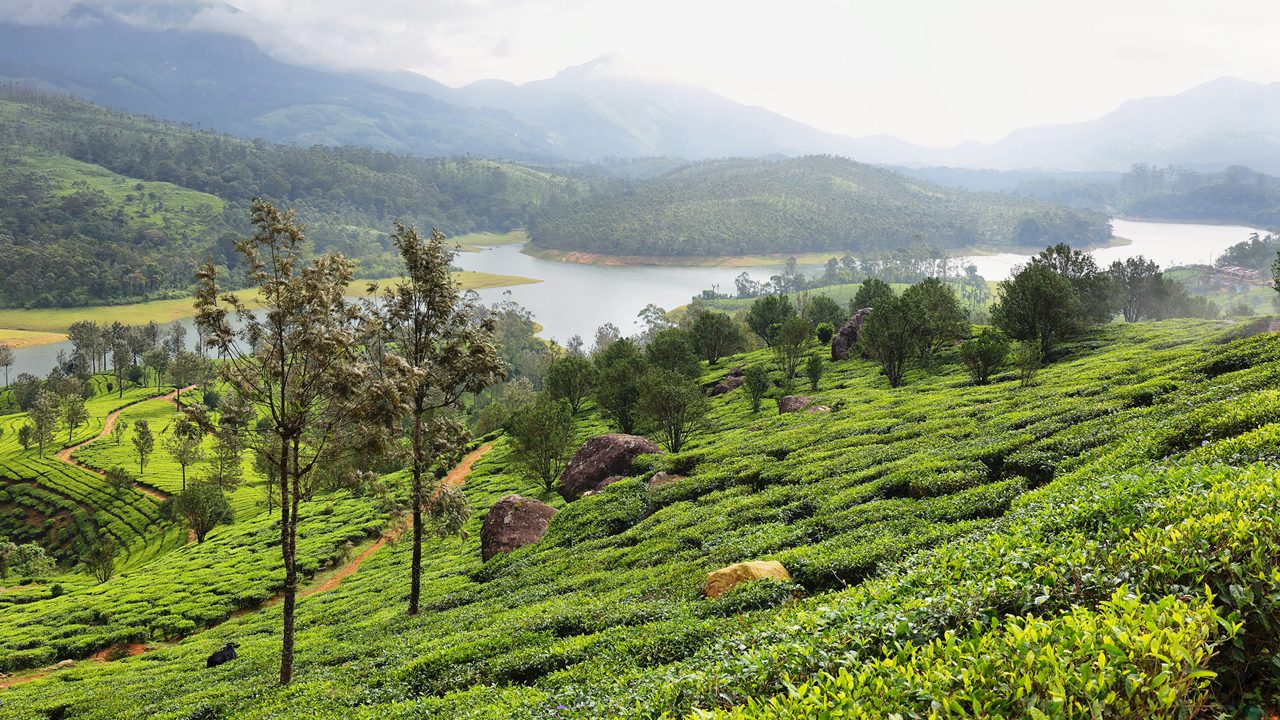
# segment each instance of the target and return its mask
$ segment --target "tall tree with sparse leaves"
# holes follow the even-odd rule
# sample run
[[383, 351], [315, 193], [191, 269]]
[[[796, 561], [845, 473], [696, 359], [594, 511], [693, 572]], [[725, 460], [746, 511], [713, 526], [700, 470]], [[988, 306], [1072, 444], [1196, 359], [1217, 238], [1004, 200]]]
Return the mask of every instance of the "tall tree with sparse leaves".
[[[465, 299], [449, 271], [455, 251], [446, 244], [446, 237], [435, 228], [425, 240], [414, 227], [397, 222], [391, 237], [404, 265], [402, 277], [382, 292], [381, 314], [386, 352], [409, 371], [409, 430], [411, 446], [411, 507], [413, 540], [408, 611], [411, 616], [419, 611], [424, 507], [432, 500], [442, 497], [440, 483], [450, 464], [459, 457], [470, 435], [457, 413], [464, 395], [478, 392], [502, 378], [506, 370], [494, 342], [495, 320]], [[434, 467], [438, 481], [427, 489], [422, 478]]]
[[407, 412], [408, 374], [400, 360], [387, 356], [378, 368], [366, 353], [362, 340], [371, 322], [366, 310], [345, 298], [353, 273], [352, 262], [340, 255], [322, 255], [307, 262], [306, 237], [291, 211], [281, 212], [264, 200], [254, 199], [250, 212], [254, 235], [235, 244], [244, 268], [257, 288], [261, 311], [254, 311], [234, 293], [221, 293], [216, 266], [210, 261], [199, 271], [195, 303], [197, 325], [207, 346], [216, 349], [223, 360], [218, 366], [219, 376], [230, 392], [260, 411], [262, 418], [250, 440], [251, 447], [277, 468], [280, 493], [280, 546], [284, 569], [280, 684], [289, 684], [293, 675], [296, 600], [298, 588], [297, 533], [300, 505], [310, 475], [320, 463], [333, 461], [388, 434]]

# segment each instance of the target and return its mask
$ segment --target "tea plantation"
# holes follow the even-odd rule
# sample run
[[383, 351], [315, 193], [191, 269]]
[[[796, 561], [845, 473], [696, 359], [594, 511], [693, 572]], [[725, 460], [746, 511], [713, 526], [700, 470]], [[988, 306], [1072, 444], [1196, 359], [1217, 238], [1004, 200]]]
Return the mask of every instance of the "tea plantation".
[[[87, 660], [0, 691], [0, 718], [884, 718], [1181, 718], [1257, 716], [1276, 707], [1280, 643], [1280, 336], [1253, 325], [1187, 320], [1102, 326], [1066, 345], [1027, 387], [1009, 370], [975, 387], [953, 351], [942, 354], [934, 373], [910, 372], [904, 387], [892, 389], [869, 360], [833, 362], [812, 397], [831, 412], [777, 414], [771, 402], [753, 414], [741, 389], [711, 399], [713, 427], [677, 454], [642, 456], [636, 475], [569, 504], [517, 472], [505, 437], [474, 466], [463, 487], [474, 509], [467, 537], [430, 540], [424, 551], [423, 613], [405, 616], [409, 543], [388, 543], [340, 584], [299, 601], [297, 674], [291, 686], [276, 685], [281, 610], [268, 601], [282, 585], [274, 519], [248, 495], [234, 497], [238, 520], [196, 545], [159, 519], [152, 497], [110, 497], [96, 475], [17, 448], [10, 415], [0, 442], [1, 506], [106, 516], [129, 556], [127, 569], [101, 585], [68, 575], [57, 598], [40, 585], [10, 592], [21, 602], [0, 605], [0, 671], [36, 668], [126, 642], [151, 644], [144, 654], [107, 662]], [[321, 572], [393, 522], [372, 499], [337, 494], [303, 504], [299, 554], [306, 574]], [[478, 535], [486, 510], [510, 492], [538, 498], [560, 509], [540, 543], [481, 562]], [[753, 581], [712, 600], [700, 592], [708, 572], [738, 561], [780, 560], [794, 582]], [[94, 466], [115, 463], [122, 452], [104, 438], [75, 455]], [[239, 642], [239, 660], [208, 670], [204, 658], [229, 641]], [[724, 360], [702, 378], [711, 383], [734, 365], [771, 362], [761, 352]], [[578, 418], [579, 441], [607, 430], [590, 406]], [[156, 453], [155, 487], [173, 489], [178, 478]], [[650, 490], [645, 480], [660, 470], [685, 478]], [[90, 403], [97, 421], [122, 400], [97, 397]], [[145, 401], [127, 410], [141, 418], [169, 411]], [[92, 420], [75, 438], [96, 435]]]

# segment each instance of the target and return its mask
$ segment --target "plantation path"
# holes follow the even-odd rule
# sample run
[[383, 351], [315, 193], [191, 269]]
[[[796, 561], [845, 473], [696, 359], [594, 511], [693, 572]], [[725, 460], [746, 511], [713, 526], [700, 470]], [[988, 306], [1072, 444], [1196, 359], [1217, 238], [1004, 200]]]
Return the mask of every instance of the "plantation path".
[[[408, 526], [408, 518], [401, 521], [360, 554], [330, 574], [318, 584], [314, 584], [304, 589], [299, 597], [304, 598], [334, 589], [345, 579], [356, 572], [364, 561], [389, 542], [395, 540]], [[461, 462], [450, 471], [443, 480], [442, 485], [448, 487], [455, 487], [462, 484], [476, 462], [494, 448], [492, 444], [486, 444], [464, 457]]]
[[[114, 428], [121, 413], [129, 407], [144, 400], [140, 400], [128, 404], [111, 412], [106, 418], [99, 434], [60, 451], [55, 455], [56, 459], [92, 473], [101, 477], [106, 474], [75, 460], [72, 456], [74, 452], [108, 436]], [[138, 483], [134, 483], [135, 489], [161, 502], [168, 499], [168, 494], [154, 488]], [[197, 385], [192, 385], [180, 390], [176, 389], [172, 392], [159, 398], [164, 401], [171, 401], [180, 406], [178, 399], [179, 393], [193, 390]]]
[[[321, 582], [304, 587], [299, 595], [300, 599], [331, 590], [337, 587], [347, 578], [356, 572], [367, 559], [390, 541], [394, 541], [407, 526], [407, 519], [403, 519], [365, 550], [329, 574]], [[443, 481], [443, 486], [454, 487], [462, 484], [476, 462], [493, 449], [493, 444], [486, 444], [464, 457], [461, 462], [448, 473]], [[89, 657], [95, 662], [107, 662], [114, 658], [130, 657], [144, 653], [149, 648], [143, 643], [126, 643], [102, 648]], [[52, 666], [13, 675], [0, 675], [0, 689], [46, 677], [60, 668]], [[231, 618], [237, 618], [273, 606], [279, 602], [282, 596], [277, 594], [257, 607], [233, 612]], [[80, 447], [107, 434], [119, 410], [108, 417], [107, 429], [97, 437], [75, 447]], [[174, 399], [174, 393], [164, 399]], [[63, 459], [74, 464], [68, 457]]]

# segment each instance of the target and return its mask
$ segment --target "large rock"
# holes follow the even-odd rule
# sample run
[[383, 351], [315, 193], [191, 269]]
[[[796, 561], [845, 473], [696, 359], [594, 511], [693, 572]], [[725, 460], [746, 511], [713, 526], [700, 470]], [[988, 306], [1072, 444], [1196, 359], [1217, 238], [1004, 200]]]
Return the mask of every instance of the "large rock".
[[647, 489], [653, 489], [659, 487], [685, 479], [685, 476], [662, 471], [653, 475], [648, 482]]
[[509, 552], [537, 542], [545, 533], [551, 519], [558, 511], [554, 508], [537, 500], [512, 494], [504, 497], [494, 504], [483, 521], [480, 535], [482, 559], [486, 561], [496, 554]]
[[782, 397], [778, 402], [779, 413], [788, 413], [801, 411], [810, 406], [813, 402], [812, 398], [806, 396], [792, 395]]
[[725, 394], [739, 387], [745, 383], [745, 378], [742, 376], [728, 376], [714, 387], [710, 392], [710, 396], [716, 396]]
[[860, 332], [872, 308], [861, 308], [850, 319], [843, 324], [832, 338], [831, 347], [831, 360], [836, 361], [841, 361], [853, 356], [856, 351]]
[[750, 561], [732, 565], [709, 573], [703, 592], [707, 597], [714, 598], [719, 596], [741, 583], [759, 579], [770, 578], [785, 581], [790, 581], [791, 577], [788, 571], [779, 561]]
[[733, 377], [741, 377], [745, 375], [744, 365], [738, 365], [733, 368], [727, 373], [726, 377], [732, 378]]
[[610, 433], [591, 438], [575, 453], [560, 476], [560, 493], [568, 501], [581, 497], [584, 492], [600, 489], [611, 477], [630, 475], [633, 461], [638, 455], [662, 452], [661, 448], [644, 437], [624, 434]]

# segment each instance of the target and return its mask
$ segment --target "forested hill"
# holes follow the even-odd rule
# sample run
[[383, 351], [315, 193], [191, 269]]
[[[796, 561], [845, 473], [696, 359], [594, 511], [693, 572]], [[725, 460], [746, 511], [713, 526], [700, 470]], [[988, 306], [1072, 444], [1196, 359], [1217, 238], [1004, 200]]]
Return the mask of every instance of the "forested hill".
[[431, 159], [400, 156], [361, 148], [301, 147], [243, 140], [146, 119], [59, 96], [11, 86], [0, 88], [0, 306], [64, 306], [142, 299], [188, 288], [195, 264], [210, 256], [220, 263], [235, 263], [232, 241], [245, 233], [249, 201], [257, 195], [298, 210], [319, 250], [337, 250], [359, 260], [361, 275], [381, 275], [392, 268], [385, 239], [392, 217], [439, 228], [451, 235], [478, 230], [504, 231], [526, 225], [530, 214], [547, 201], [569, 201], [586, 193], [586, 183], [519, 164], [481, 159]]
[[1093, 211], [1073, 210], [1041, 201], [998, 194], [969, 193], [910, 178], [896, 172], [828, 155], [779, 160], [730, 159], [691, 164], [653, 180], [637, 182], [540, 213], [531, 233], [533, 244], [546, 248], [627, 255], [729, 255], [823, 251], [876, 252], [921, 242], [943, 249], [1043, 246], [1063, 242], [1079, 247], [1107, 240], [1111, 234], [1107, 215]]

